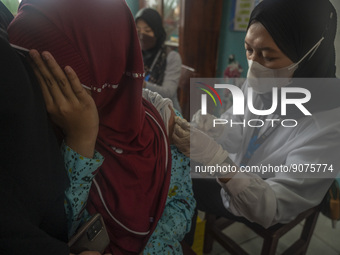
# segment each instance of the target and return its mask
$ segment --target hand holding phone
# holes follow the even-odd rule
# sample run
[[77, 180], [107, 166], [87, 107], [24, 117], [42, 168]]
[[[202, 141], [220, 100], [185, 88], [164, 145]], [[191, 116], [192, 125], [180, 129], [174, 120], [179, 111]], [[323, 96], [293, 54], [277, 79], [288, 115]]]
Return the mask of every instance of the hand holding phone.
[[102, 254], [109, 243], [110, 242], [108, 234], [102, 217], [100, 214], [96, 214], [81, 226], [77, 233], [72, 237], [68, 243], [71, 253], [78, 254], [84, 251], [97, 251]]

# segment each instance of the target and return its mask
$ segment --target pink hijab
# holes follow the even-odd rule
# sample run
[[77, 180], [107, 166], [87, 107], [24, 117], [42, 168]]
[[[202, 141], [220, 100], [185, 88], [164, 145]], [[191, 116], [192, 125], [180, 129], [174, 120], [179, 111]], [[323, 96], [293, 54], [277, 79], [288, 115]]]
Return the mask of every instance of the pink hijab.
[[62, 67], [69, 65], [76, 71], [82, 83], [92, 89], [92, 95], [96, 103], [100, 118], [100, 128], [97, 141], [97, 149], [106, 159], [97, 174], [91, 189], [87, 208], [91, 214], [97, 212], [102, 214], [108, 229], [111, 241], [109, 251], [116, 255], [141, 252], [155, 227], [163, 211], [167, 196], [170, 178], [171, 160], [166, 132], [162, 120], [154, 107], [142, 99], [143, 65], [140, 47], [133, 18], [125, 0], [23, 0], [18, 13], [8, 30], [10, 42], [26, 48], [34, 48], [40, 51], [49, 50]]

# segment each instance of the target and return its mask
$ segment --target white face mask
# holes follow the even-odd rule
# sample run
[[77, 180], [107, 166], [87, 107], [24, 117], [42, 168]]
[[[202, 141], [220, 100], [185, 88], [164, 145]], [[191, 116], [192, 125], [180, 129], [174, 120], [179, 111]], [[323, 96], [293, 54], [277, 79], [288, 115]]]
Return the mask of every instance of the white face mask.
[[247, 81], [249, 85], [256, 93], [261, 94], [271, 92], [274, 87], [280, 88], [288, 85], [291, 83], [293, 75], [299, 64], [313, 51], [313, 52], [309, 59], [313, 56], [315, 52], [320, 45], [324, 38], [323, 36], [319, 42], [315, 45], [296, 63], [294, 63], [286, 67], [281, 68], [277, 69], [271, 69], [264, 66], [252, 60], [248, 60], [248, 64], [249, 66], [247, 76]]

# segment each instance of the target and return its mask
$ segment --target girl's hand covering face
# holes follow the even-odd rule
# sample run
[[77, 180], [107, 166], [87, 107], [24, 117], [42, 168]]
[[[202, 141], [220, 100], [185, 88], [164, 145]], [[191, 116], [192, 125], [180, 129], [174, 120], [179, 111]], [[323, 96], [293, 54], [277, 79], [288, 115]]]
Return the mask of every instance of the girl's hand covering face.
[[83, 156], [88, 157], [93, 157], [94, 147], [98, 132], [99, 126], [99, 119], [97, 109], [94, 101], [91, 96], [81, 84], [76, 74], [71, 67], [65, 66], [65, 74], [49, 52], [44, 52], [40, 55], [36, 50], [30, 50], [30, 62], [41, 88], [46, 105], [47, 110], [53, 122], [63, 130], [66, 144]]

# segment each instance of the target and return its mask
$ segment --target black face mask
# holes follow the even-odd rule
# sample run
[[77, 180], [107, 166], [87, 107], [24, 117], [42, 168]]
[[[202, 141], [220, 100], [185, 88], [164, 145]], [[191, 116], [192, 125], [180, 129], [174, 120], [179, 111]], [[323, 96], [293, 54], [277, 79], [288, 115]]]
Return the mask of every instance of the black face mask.
[[151, 36], [141, 33], [143, 34], [139, 34], [139, 39], [142, 50], [145, 51], [152, 49], [156, 45], [157, 39], [156, 37]]

